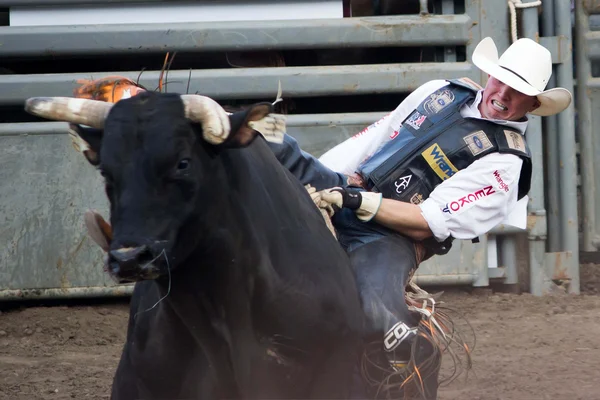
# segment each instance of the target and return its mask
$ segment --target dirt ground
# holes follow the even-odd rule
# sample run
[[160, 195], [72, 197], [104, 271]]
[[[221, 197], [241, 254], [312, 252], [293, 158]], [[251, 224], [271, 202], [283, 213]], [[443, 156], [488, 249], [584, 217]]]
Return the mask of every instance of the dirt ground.
[[[582, 296], [558, 294], [538, 299], [528, 294], [513, 294], [495, 293], [491, 290], [454, 290], [445, 293], [442, 299], [455, 309], [465, 314], [476, 333], [476, 345], [473, 352], [473, 370], [440, 390], [440, 400], [491, 400], [600, 399], [595, 381], [600, 379], [600, 265], [582, 265]], [[15, 308], [0, 304], [0, 399], [20, 400], [49, 399], [108, 399], [112, 376], [117, 364], [124, 339], [127, 316], [127, 301], [113, 301], [108, 303], [66, 304], [46, 304]]]

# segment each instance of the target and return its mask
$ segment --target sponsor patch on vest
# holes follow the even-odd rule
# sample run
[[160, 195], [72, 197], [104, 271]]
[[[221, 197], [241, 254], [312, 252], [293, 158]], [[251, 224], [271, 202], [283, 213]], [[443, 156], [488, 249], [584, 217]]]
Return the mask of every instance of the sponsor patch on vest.
[[424, 102], [423, 106], [426, 112], [430, 115], [439, 113], [441, 111], [453, 102], [455, 99], [454, 93], [448, 89], [442, 89], [437, 91], [430, 95], [428, 99]]
[[394, 183], [396, 193], [400, 194], [405, 190], [407, 189], [410, 183], [412, 176], [412, 174], [404, 176], [403, 176], [397, 179]]
[[507, 130], [504, 130], [504, 132], [507, 142], [509, 148], [526, 153], [526, 148], [523, 136], [520, 134], [516, 132]]
[[477, 201], [482, 198], [489, 196], [495, 193], [494, 187], [490, 185], [480, 189], [461, 197], [457, 200], [447, 203], [443, 209], [441, 210], [445, 213], [452, 214], [457, 214], [465, 210], [465, 205], [471, 204]]
[[419, 112], [415, 110], [406, 120], [405, 123], [407, 124], [416, 130], [420, 129], [421, 126], [425, 121], [427, 117]]
[[437, 143], [434, 144], [421, 153], [421, 154], [435, 173], [443, 180], [445, 180], [454, 175], [458, 170], [450, 161], [445, 154], [441, 149]]
[[493, 147], [491, 142], [483, 130], [479, 130], [468, 135], [463, 138], [469, 149], [471, 153], [475, 156]]
[[423, 202], [424, 201], [423, 196], [423, 195], [419, 193], [415, 193], [410, 199], [410, 202], [413, 204], [417, 205]]

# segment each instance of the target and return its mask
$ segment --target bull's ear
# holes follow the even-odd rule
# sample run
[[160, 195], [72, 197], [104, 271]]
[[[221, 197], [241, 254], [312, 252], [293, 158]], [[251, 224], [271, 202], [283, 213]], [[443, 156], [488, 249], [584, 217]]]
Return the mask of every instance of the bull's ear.
[[95, 166], [99, 165], [100, 161], [100, 151], [103, 134], [103, 130], [70, 123], [69, 126], [69, 134], [74, 148], [85, 156], [89, 163]]
[[285, 130], [285, 117], [280, 114], [276, 114], [272, 113], [273, 107], [271, 103], [260, 103], [250, 106], [248, 109], [234, 113], [229, 116], [231, 129], [229, 136], [223, 144], [226, 147], [244, 147], [249, 145], [260, 133], [268, 141], [282, 143]]

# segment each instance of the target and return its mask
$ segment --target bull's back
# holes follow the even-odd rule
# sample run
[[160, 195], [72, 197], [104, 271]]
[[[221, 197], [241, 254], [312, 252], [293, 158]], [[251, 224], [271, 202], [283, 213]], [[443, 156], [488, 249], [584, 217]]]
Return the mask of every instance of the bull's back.
[[280, 164], [264, 141], [257, 139], [252, 145], [237, 154], [239, 165], [235, 169], [243, 174], [237, 180], [239, 187], [234, 190], [245, 194], [247, 202], [243, 212], [252, 225], [253, 238], [260, 249], [261, 269], [265, 282], [266, 302], [278, 302], [276, 313], [281, 312], [290, 324], [292, 313], [298, 327], [318, 325], [334, 330], [344, 326], [357, 330], [362, 323], [359, 296], [348, 256], [328, 229], [322, 216], [304, 187], [289, 171]]

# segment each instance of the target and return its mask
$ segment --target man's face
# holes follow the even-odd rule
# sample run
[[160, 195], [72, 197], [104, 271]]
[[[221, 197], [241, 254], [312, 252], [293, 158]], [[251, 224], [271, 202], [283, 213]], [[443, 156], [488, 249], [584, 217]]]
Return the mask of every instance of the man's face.
[[479, 110], [483, 118], [516, 121], [521, 120], [527, 113], [539, 107], [539, 102], [535, 96], [529, 96], [519, 92], [493, 77], [490, 76], [482, 95], [482, 100], [479, 106]]

